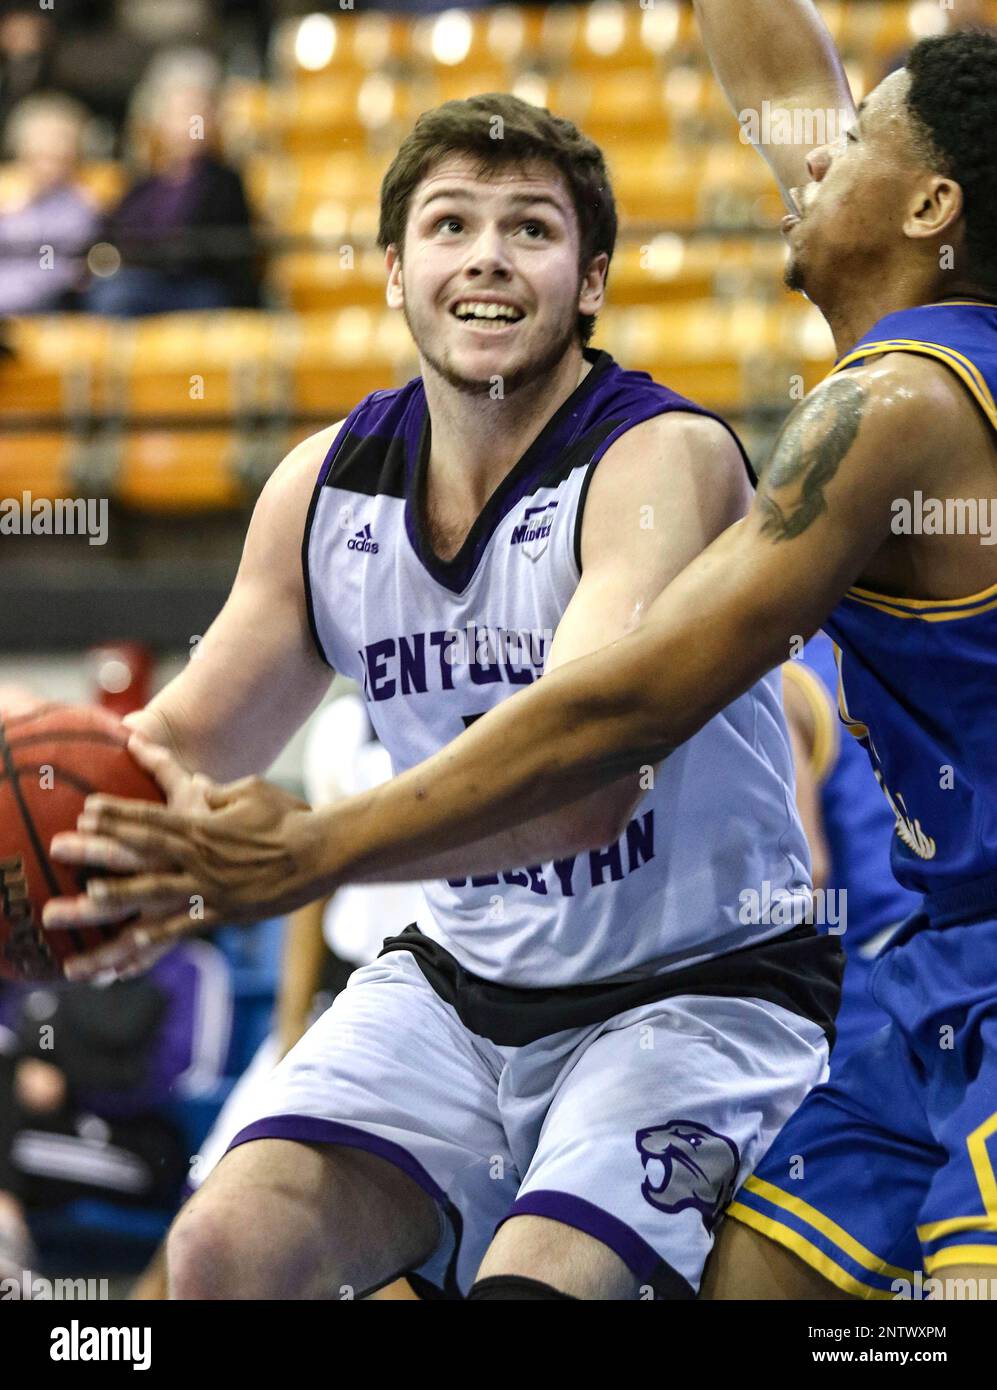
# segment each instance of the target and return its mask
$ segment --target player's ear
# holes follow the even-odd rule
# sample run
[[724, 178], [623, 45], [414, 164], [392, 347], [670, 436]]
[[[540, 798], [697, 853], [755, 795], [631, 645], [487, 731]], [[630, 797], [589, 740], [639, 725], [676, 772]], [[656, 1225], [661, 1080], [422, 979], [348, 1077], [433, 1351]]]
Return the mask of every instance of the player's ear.
[[904, 224], [904, 234], [913, 239], [935, 238], [951, 229], [962, 214], [964, 202], [961, 186], [951, 178], [936, 175], [925, 185], [921, 186], [911, 198]]
[[392, 242], [386, 249], [385, 262], [387, 275], [386, 296], [386, 301], [389, 307], [393, 309], [401, 308], [404, 302], [401, 254], [397, 246]]
[[582, 277], [578, 307], [581, 312], [595, 314], [603, 307], [605, 296], [605, 283], [609, 262], [609, 255], [603, 251], [590, 262]]

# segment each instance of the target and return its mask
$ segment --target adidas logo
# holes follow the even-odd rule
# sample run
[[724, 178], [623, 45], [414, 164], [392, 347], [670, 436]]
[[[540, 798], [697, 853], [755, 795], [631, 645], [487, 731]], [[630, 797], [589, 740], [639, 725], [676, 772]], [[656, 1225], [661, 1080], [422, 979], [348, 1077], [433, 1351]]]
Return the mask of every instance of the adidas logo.
[[379, 544], [373, 540], [370, 524], [365, 524], [363, 528], [350, 538], [346, 547], [351, 550], [375, 554], [379, 552]]

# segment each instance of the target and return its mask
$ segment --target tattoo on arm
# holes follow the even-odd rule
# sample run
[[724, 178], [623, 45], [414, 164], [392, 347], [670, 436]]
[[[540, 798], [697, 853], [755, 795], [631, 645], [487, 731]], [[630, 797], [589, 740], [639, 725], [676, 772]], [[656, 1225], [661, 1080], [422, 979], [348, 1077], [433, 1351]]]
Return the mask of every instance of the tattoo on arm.
[[[761, 533], [778, 541], [795, 538], [804, 532], [827, 507], [824, 492], [857, 437], [866, 405], [866, 392], [857, 381], [842, 377], [830, 381], [826, 387], [800, 405], [787, 422], [777, 442], [771, 459], [763, 472], [757, 501], [764, 514]], [[795, 493], [778, 503], [771, 493], [797, 484]]]

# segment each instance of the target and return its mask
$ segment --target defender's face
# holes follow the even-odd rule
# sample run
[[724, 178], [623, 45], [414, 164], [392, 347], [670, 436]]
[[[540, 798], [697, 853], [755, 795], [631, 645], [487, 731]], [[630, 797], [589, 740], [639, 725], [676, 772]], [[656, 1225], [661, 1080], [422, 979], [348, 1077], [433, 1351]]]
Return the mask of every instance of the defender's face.
[[860, 106], [858, 120], [837, 142], [814, 149], [806, 160], [812, 182], [792, 193], [799, 215], [787, 217], [782, 225], [791, 251], [786, 273], [787, 284], [826, 304], [844, 271], [872, 273], [879, 262], [903, 243], [903, 224], [914, 182], [924, 171], [916, 153], [905, 99], [910, 79], [902, 68], [885, 79]]
[[402, 308], [420, 353], [452, 384], [471, 392], [488, 391], [495, 378], [501, 378], [506, 393], [559, 362], [575, 339], [578, 310], [595, 313], [602, 303], [605, 255], [597, 259], [601, 268], [583, 278], [579, 268], [579, 231], [570, 192], [555, 167], [541, 164], [498, 169], [491, 177], [481, 177], [469, 156], [458, 154], [436, 164], [416, 189], [410, 205], [402, 257], [394, 246], [388, 249], [388, 304]]

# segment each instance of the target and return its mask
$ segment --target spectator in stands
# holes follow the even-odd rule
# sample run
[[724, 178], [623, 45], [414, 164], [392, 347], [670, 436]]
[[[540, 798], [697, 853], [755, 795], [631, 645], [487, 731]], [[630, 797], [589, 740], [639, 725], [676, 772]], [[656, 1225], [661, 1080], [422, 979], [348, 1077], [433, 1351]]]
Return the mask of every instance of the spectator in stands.
[[0, 207], [0, 316], [50, 312], [75, 305], [84, 272], [84, 255], [94, 240], [99, 222], [98, 208], [77, 182], [87, 113], [74, 99], [57, 94], [40, 94], [26, 98], [12, 113], [6, 131], [8, 148], [14, 159], [8, 205]]
[[15, 106], [24, 98], [51, 84], [56, 30], [51, 14], [45, 13], [37, 3], [31, 4], [24, 0], [0, 0], [0, 125], [4, 122]]
[[136, 94], [136, 137], [147, 142], [143, 153], [150, 172], [133, 184], [109, 219], [102, 235], [120, 255], [120, 266], [112, 275], [94, 280], [87, 303], [94, 312], [126, 317], [180, 310], [251, 307], [259, 304], [259, 277], [255, 259], [250, 212], [239, 173], [220, 159], [215, 149], [215, 113], [218, 73], [211, 56], [197, 51], [190, 54], [175, 53], [158, 58]]
[[124, 1205], [175, 1206], [188, 1170], [189, 1156], [184, 1133], [167, 1108], [176, 1095], [216, 1081], [224, 1067], [232, 1005], [223, 958], [210, 943], [195, 941], [168, 953], [143, 977], [98, 988], [82, 985], [27, 987], [4, 985], [0, 994], [0, 1277], [16, 1277], [16, 1270], [32, 1267], [33, 1253], [26, 1222], [32, 1209], [55, 1207], [81, 1197], [100, 1197]]

